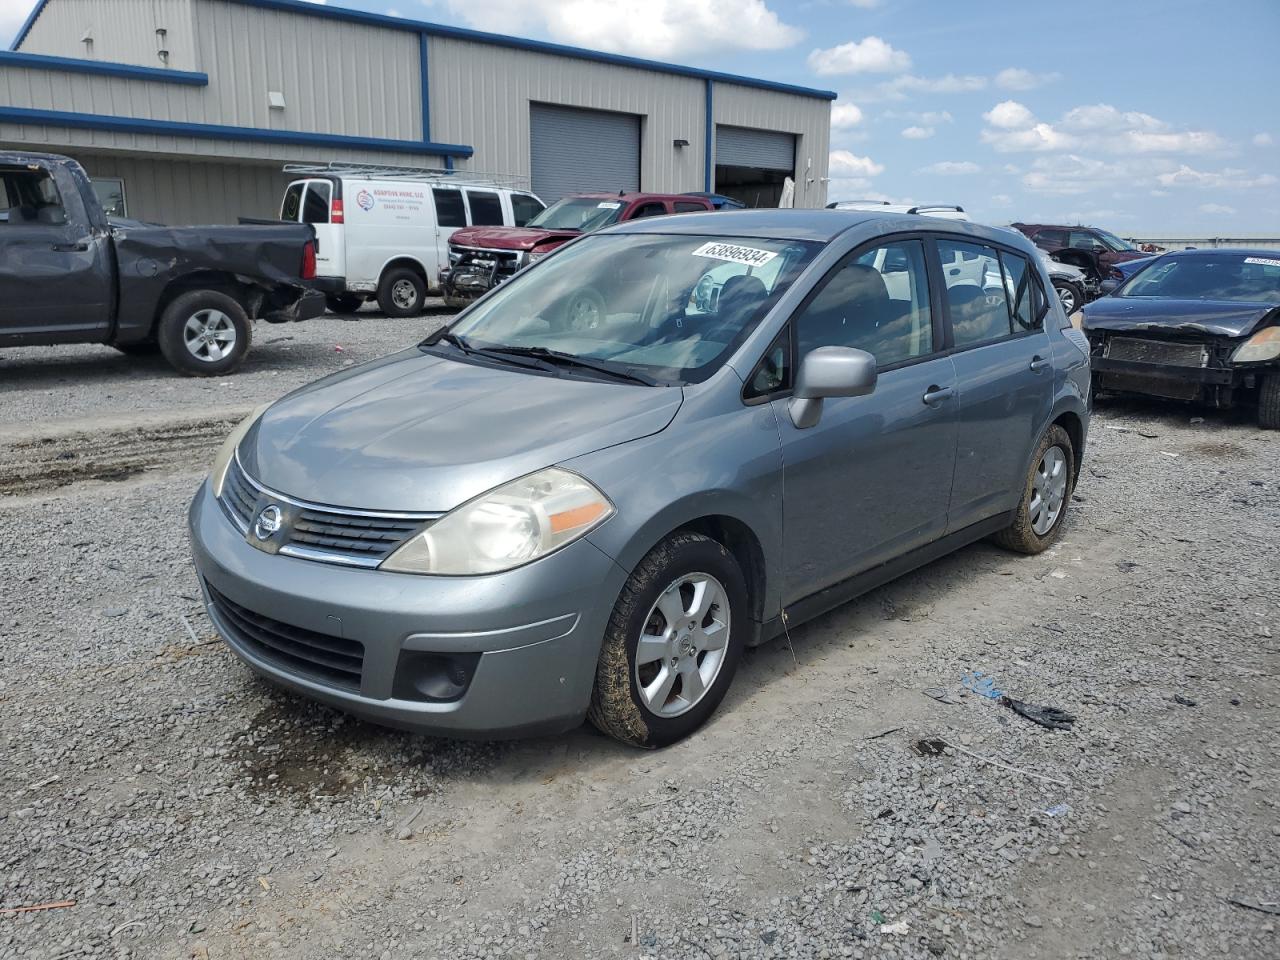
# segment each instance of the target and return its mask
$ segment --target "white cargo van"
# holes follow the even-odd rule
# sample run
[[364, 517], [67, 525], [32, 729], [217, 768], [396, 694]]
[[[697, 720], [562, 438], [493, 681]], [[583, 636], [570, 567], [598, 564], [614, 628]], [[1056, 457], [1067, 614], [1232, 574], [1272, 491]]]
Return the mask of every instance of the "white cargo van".
[[390, 316], [403, 317], [421, 313], [427, 294], [437, 292], [440, 272], [448, 263], [448, 239], [455, 229], [471, 225], [522, 226], [546, 206], [533, 193], [493, 183], [467, 180], [465, 174], [397, 168], [290, 165], [283, 169], [300, 177], [286, 187], [281, 207], [281, 219], [313, 224], [317, 236], [317, 277], [327, 279], [329, 308], [337, 312], [354, 312], [365, 300], [376, 299], [381, 309]]

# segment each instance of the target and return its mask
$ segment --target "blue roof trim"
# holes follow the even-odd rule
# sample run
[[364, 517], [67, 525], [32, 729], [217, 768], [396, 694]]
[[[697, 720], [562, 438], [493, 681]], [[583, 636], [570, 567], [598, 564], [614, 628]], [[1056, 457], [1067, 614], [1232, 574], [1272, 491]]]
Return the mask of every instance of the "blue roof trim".
[[707, 79], [755, 88], [835, 101], [835, 92], [776, 82], [622, 55], [590, 50], [551, 42], [539, 41], [397, 17], [296, 0], [230, 0], [241, 5], [293, 13], [308, 16], [376, 26], [442, 37], [672, 74], [700, 79]]
[[11, 51], [17, 51], [19, 47], [24, 40], [39, 17], [49, 0], [38, 0], [31, 12], [26, 19], [15, 36], [10, 48]]
[[471, 157], [475, 151], [470, 145], [444, 144], [413, 140], [399, 140], [292, 131], [131, 118], [69, 112], [0, 106], [0, 121], [21, 124], [45, 124], [54, 126], [128, 133], [153, 134], [239, 141], [371, 150], [448, 157]]
[[0, 51], [0, 67], [11, 67], [25, 69], [36, 69], [113, 76], [125, 78], [197, 86], [207, 86], [209, 82], [208, 74], [146, 67], [124, 64], [6, 51]]

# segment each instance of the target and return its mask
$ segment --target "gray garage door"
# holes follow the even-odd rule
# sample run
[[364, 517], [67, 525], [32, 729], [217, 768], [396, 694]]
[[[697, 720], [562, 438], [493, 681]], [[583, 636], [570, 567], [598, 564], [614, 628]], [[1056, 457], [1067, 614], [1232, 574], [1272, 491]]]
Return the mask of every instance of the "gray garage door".
[[640, 185], [640, 117], [629, 114], [579, 109], [541, 104], [531, 104], [531, 171], [533, 191], [548, 204], [571, 193], [603, 191], [637, 191]]
[[720, 125], [716, 129], [716, 165], [733, 166], [793, 172], [795, 163], [795, 138], [793, 134]]

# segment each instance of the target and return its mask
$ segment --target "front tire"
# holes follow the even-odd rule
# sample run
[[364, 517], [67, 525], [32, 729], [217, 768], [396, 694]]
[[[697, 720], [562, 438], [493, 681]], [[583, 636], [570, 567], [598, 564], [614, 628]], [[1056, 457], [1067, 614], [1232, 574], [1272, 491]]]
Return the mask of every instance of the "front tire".
[[244, 309], [239, 302], [227, 294], [212, 290], [194, 290], [178, 296], [163, 312], [157, 328], [157, 337], [161, 353], [174, 368], [189, 376], [222, 376], [234, 372], [243, 362], [251, 344], [251, 325]]
[[1068, 317], [1082, 306], [1085, 301], [1082, 289], [1073, 282], [1064, 280], [1053, 280], [1052, 284], [1065, 313]]
[[384, 275], [379, 285], [377, 299], [380, 307], [387, 316], [397, 318], [405, 318], [420, 315], [423, 311], [427, 291], [425, 282], [415, 271], [406, 267], [398, 267], [390, 270]]
[[1259, 394], [1258, 415], [1258, 425], [1264, 429], [1280, 429], [1280, 372], [1269, 372], [1262, 377]]
[[994, 542], [1013, 551], [1030, 555], [1042, 552], [1059, 539], [1074, 487], [1075, 453], [1069, 436], [1063, 428], [1054, 423], [1043, 435], [1032, 458], [1032, 465], [1026, 476], [1022, 494], [1011, 526], [993, 535]]
[[673, 744], [699, 728], [715, 710], [730, 686], [745, 644], [749, 618], [746, 582], [736, 561], [724, 546], [703, 535], [687, 532], [672, 535], [653, 548], [638, 565], [626, 583], [610, 617], [598, 663], [589, 716], [596, 728], [625, 743], [651, 749]]

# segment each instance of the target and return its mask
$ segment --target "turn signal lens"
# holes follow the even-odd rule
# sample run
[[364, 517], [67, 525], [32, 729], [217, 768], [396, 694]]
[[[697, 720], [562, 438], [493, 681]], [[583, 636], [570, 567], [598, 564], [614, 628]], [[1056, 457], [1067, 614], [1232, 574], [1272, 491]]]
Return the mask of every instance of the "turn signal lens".
[[1280, 357], [1280, 326], [1273, 326], [1255, 333], [1252, 337], [1236, 350], [1232, 357], [1232, 363], [1252, 363], [1272, 361]]
[[399, 548], [380, 569], [410, 573], [448, 575], [476, 575], [506, 571], [544, 556], [580, 538], [613, 515], [614, 507], [594, 485], [578, 475], [559, 468], [549, 468], [498, 487], [449, 513]]

